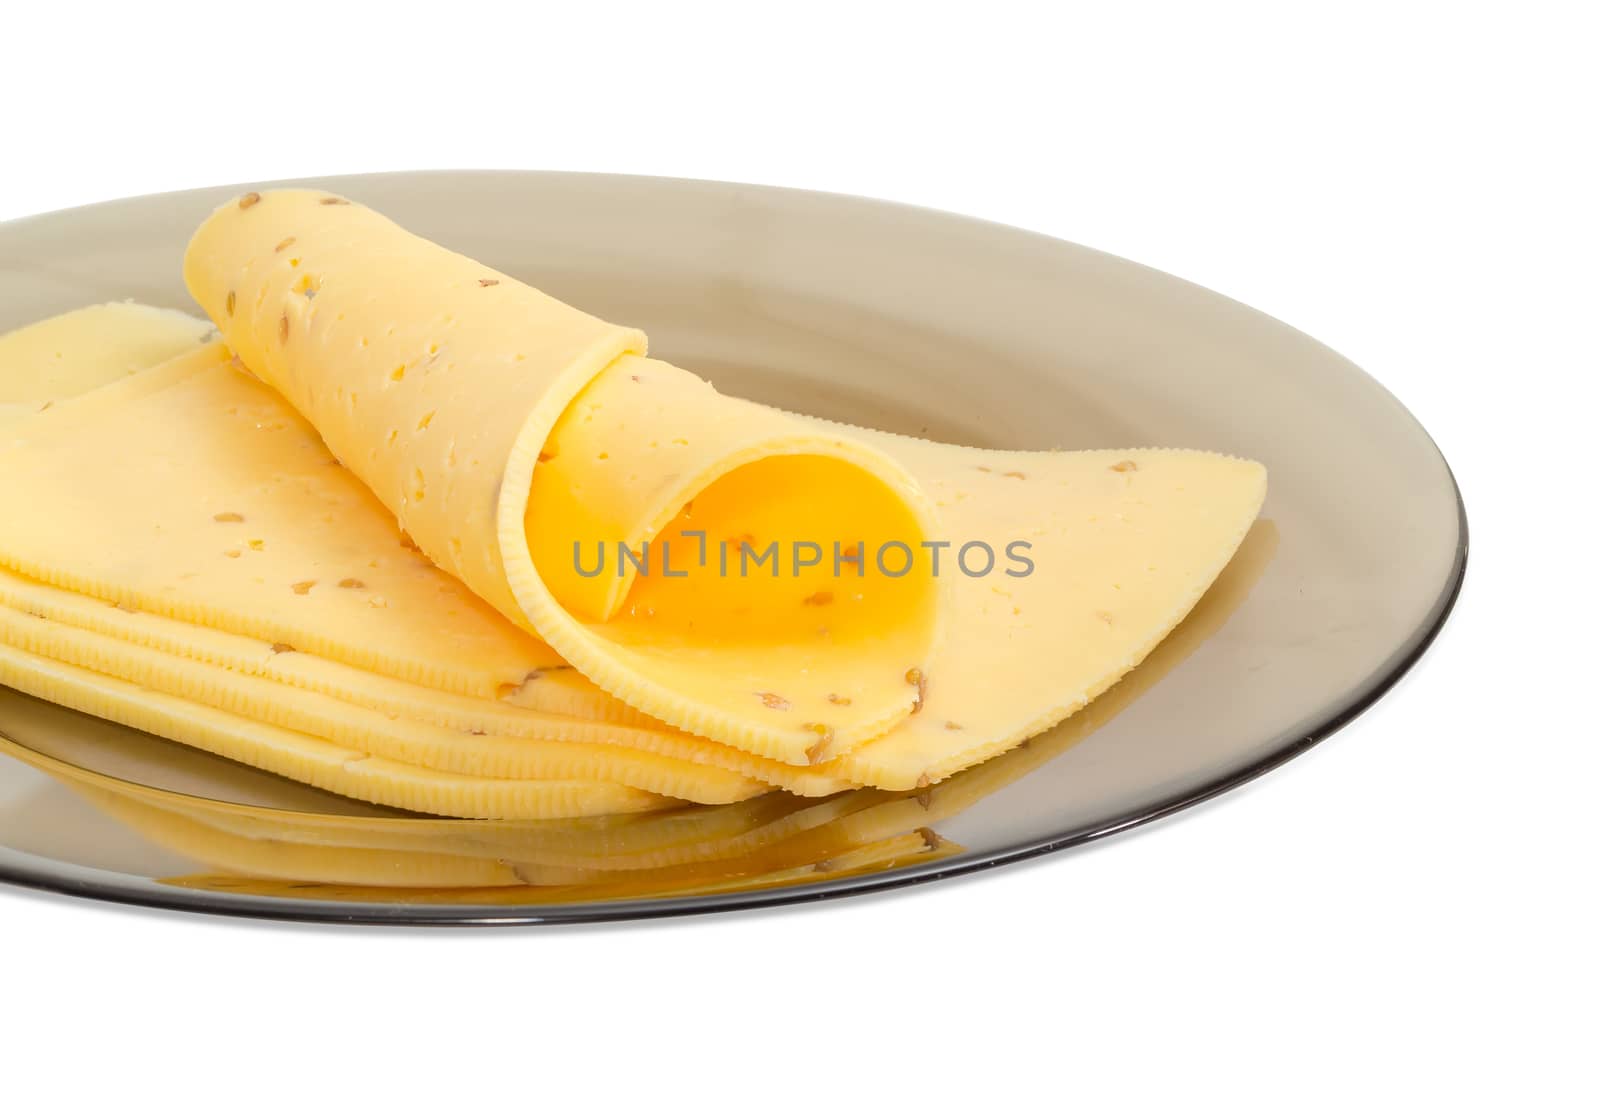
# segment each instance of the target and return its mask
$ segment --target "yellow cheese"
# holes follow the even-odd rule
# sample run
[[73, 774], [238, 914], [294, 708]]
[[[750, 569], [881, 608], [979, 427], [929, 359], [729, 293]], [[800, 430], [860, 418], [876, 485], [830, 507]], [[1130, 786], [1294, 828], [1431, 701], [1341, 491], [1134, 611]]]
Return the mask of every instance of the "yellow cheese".
[[[0, 573], [0, 597], [15, 608], [201, 661], [263, 675], [436, 728], [486, 732], [478, 758], [516, 760], [526, 752], [504, 736], [614, 743], [707, 767], [711, 785], [697, 789], [680, 780], [667, 791], [699, 800], [727, 799], [749, 789], [749, 777], [810, 794], [833, 792], [846, 784], [807, 767], [782, 764], [649, 723], [584, 680], [544, 645], [517, 630], [405, 544], [392, 519], [328, 454], [314, 434], [270, 389], [226, 366], [226, 351], [213, 344], [145, 374], [60, 405], [20, 429], [1, 467], [15, 479], [0, 485], [0, 504], [29, 517], [30, 527], [0, 536], [0, 562], [59, 588]], [[100, 650], [96, 668], [120, 677], [149, 668]], [[204, 680], [207, 698], [232, 697], [215, 673]], [[613, 723], [616, 729], [582, 728], [555, 713]], [[262, 693], [256, 719], [267, 719], [271, 697]], [[186, 687], [199, 696], [199, 671], [192, 670]], [[193, 436], [171, 431], [200, 424]]]
[[[547, 738], [597, 738], [549, 715], [563, 712], [624, 725], [603, 739], [714, 767], [804, 793], [827, 793], [850, 781], [909, 790], [997, 753], [1069, 713], [1132, 666], [1182, 615], [1227, 558], [1258, 506], [1264, 482], [1255, 465], [1186, 452], [1006, 455], [881, 436], [879, 442], [936, 495], [948, 528], [1000, 551], [1015, 538], [1026, 540], [1035, 573], [1019, 578], [949, 574], [953, 638], [940, 665], [924, 674], [925, 710], [848, 757], [781, 774], [774, 762], [649, 724], [576, 677], [548, 649], [519, 634], [413, 553], [359, 484], [330, 460], [308, 427], [261, 385], [220, 365], [223, 354], [212, 347], [30, 421], [26, 437], [2, 464], [19, 479], [0, 489], [0, 510], [51, 504], [27, 531], [0, 536], [0, 560], [86, 594], [82, 598], [7, 575], [0, 584], [13, 606], [48, 606], [51, 618], [213, 664], [248, 669], [346, 701], [447, 728]], [[207, 550], [254, 521], [288, 542]], [[237, 419], [216, 435], [171, 435], [167, 428], [205, 424], [200, 414]], [[326, 587], [353, 571], [367, 574], [356, 589]], [[1140, 568], [1132, 589], [1120, 588], [1130, 567]], [[174, 495], [152, 501], [148, 491], [160, 484]], [[449, 694], [403, 681], [420, 677]], [[518, 705], [494, 699], [511, 688]], [[88, 597], [148, 611], [127, 612]], [[1022, 695], [992, 697], [1003, 686]]]
[[[1036, 453], [978, 451], [883, 436], [882, 448], [896, 456], [934, 495], [952, 533], [990, 545], [1000, 559], [1011, 542], [1024, 541], [1032, 572], [969, 577], [956, 566], [949, 603], [950, 642], [924, 678], [923, 709], [883, 737], [819, 768], [852, 781], [897, 790], [928, 784], [997, 754], [1059, 722], [1095, 698], [1139, 663], [1186, 615], [1232, 558], [1259, 512], [1266, 490], [1265, 470], [1257, 463], [1193, 451], [1143, 450]], [[976, 549], [970, 558], [975, 568], [985, 556]]]
[[378, 804], [450, 816], [509, 819], [535, 819], [647, 810], [682, 803], [622, 785], [594, 781], [482, 779], [412, 766], [337, 746], [319, 738], [252, 721], [222, 711], [0, 644], [0, 682], [36, 697], [173, 740], [342, 795]]
[[107, 601], [294, 647], [432, 688], [487, 698], [527, 682], [533, 694], [544, 688], [528, 678], [566, 664], [550, 648], [519, 631], [408, 545], [394, 520], [358, 481], [332, 461], [313, 430], [262, 384], [229, 368], [227, 349], [213, 343], [155, 369], [66, 402], [11, 428], [10, 447], [0, 454], [0, 511], [29, 525], [0, 534], [0, 562], [29, 577]]
[[[613, 721], [609, 712], [593, 714], [595, 690], [570, 690], [576, 715], [528, 708], [511, 700], [489, 700], [444, 693], [368, 672], [300, 650], [105, 602], [51, 587], [0, 569], [0, 607], [28, 618], [5, 625], [6, 612], [0, 610], [0, 637], [19, 646], [116, 677], [140, 681], [155, 668], [170, 675], [180, 673], [187, 697], [239, 711], [238, 677], [248, 675], [289, 685], [289, 691], [255, 685], [262, 706], [250, 715], [269, 722], [304, 690], [315, 693], [327, 712], [344, 712], [340, 705], [372, 710], [390, 727], [402, 729], [410, 741], [422, 734], [447, 736], [452, 748], [469, 735], [481, 765], [512, 765], [524, 756], [522, 740], [577, 741], [584, 744], [612, 744], [729, 772], [808, 796], [826, 795], [851, 786], [814, 768], [783, 764], [643, 721]], [[556, 671], [535, 680], [545, 685], [542, 700], [561, 700], [549, 687], [569, 684], [573, 672]], [[465, 751], [421, 757], [420, 762], [450, 769], [440, 758], [460, 758]], [[623, 705], [602, 696], [599, 704], [633, 716]], [[686, 797], [692, 795], [665, 788], [656, 791]], [[5, 638], [2, 627], [20, 629]]]
[[29, 413], [57, 400], [77, 395], [179, 355], [216, 333], [211, 323], [183, 313], [129, 302], [115, 302], [73, 310], [0, 335], [0, 423], [10, 414]]
[[[422, 796], [426, 810], [497, 816], [544, 803], [503, 795], [507, 784], [606, 784], [706, 802], [734, 802], [772, 785], [816, 797], [854, 785], [920, 790], [1052, 726], [1112, 685], [1180, 622], [1232, 555], [1261, 506], [1266, 477], [1258, 464], [1192, 451], [998, 453], [941, 445], [799, 417], [719, 395], [694, 375], [642, 355], [643, 337], [592, 318], [323, 193], [277, 193], [224, 207], [195, 235], [185, 277], [242, 357], [212, 343], [11, 427], [0, 450], [0, 511], [30, 525], [0, 534], [0, 627], [18, 679], [60, 690], [60, 675], [101, 683], [69, 694], [113, 719], [151, 719], [181, 738], [302, 779], [381, 789], [328, 771], [301, 741], [365, 760], [385, 796]], [[775, 575], [696, 571], [693, 539], [789, 547], [802, 536], [870, 551], [888, 542], [942, 542], [943, 569], [897, 577], [859, 556], [860, 577], [825, 559]], [[658, 571], [584, 576], [583, 547], [655, 545]], [[86, 354], [80, 383], [117, 376], [141, 356], [139, 333]], [[219, 715], [172, 725], [177, 700]], [[562, 803], [601, 812], [600, 792]], [[662, 574], [663, 553], [689, 574]]]
[[[926, 663], [941, 607], [933, 605], [944, 584], [921, 567], [898, 579], [867, 558], [841, 587], [833, 555], [934, 537], [915, 505], [923, 496], [903, 469], [880, 481], [887, 455], [866, 451], [854, 436], [717, 394], [684, 370], [653, 360], [625, 355], [581, 393], [545, 441], [542, 464], [535, 468], [524, 518], [532, 560], [561, 606], [549, 609], [547, 639], [580, 670], [602, 684], [607, 660], [627, 659], [638, 679], [658, 687], [645, 698], [618, 687], [616, 695], [658, 716], [663, 697], [688, 696], [697, 704], [733, 703], [736, 711], [721, 728], [690, 714], [679, 722], [691, 730], [792, 763], [815, 762], [881, 732], [891, 720], [875, 705], [892, 704], [894, 720], [914, 710], [915, 694], [904, 674]], [[573, 552], [596, 548], [620, 535], [649, 536], [653, 572], [581, 578]], [[739, 713], [755, 711], [776, 741], [739, 725]], [[765, 550], [772, 569], [758, 569], [746, 556]], [[581, 623], [567, 613], [604, 617]]]
[[579, 720], [551, 728], [565, 733], [554, 739], [497, 736], [448, 728], [359, 707], [329, 696], [98, 635], [7, 608], [0, 608], [0, 643], [135, 684], [139, 689], [167, 694], [254, 721], [323, 738], [339, 746], [399, 763], [485, 779], [598, 780], [700, 803], [725, 804], [767, 792], [769, 786], [731, 771], [624, 745], [584, 742], [584, 732], [600, 732], [604, 727]]
[[915, 546], [938, 529], [925, 497], [900, 467], [853, 436], [726, 398], [685, 372], [641, 358], [643, 335], [595, 319], [505, 275], [414, 236], [360, 205], [314, 191], [279, 191], [224, 204], [196, 233], [185, 256], [186, 283], [243, 363], [282, 393], [433, 559], [512, 621], [538, 634], [598, 686], [657, 719], [753, 753], [796, 764], [819, 761], [881, 733], [915, 708], [916, 694], [903, 675], [926, 665], [938, 642], [941, 584], [920, 563], [903, 577], [868, 569], [823, 619], [805, 605], [829, 576], [824, 565], [798, 576], [728, 575], [704, 567], [681, 583], [660, 573], [593, 584], [583, 581], [572, 544], [592, 540], [636, 550], [661, 535], [682, 554], [686, 514], [716, 541], [751, 536], [760, 549], [895, 539]]
[[[432, 539], [424, 548], [514, 619], [523, 617], [588, 677], [646, 712], [731, 744], [797, 763], [801, 754], [854, 781], [908, 789], [990, 756], [1071, 713], [1130, 669], [1181, 619], [1236, 548], [1264, 498], [1265, 472], [1254, 463], [1187, 452], [1118, 452], [1117, 457], [990, 453], [941, 447], [814, 421], [790, 422], [768, 409], [720, 396], [690, 374], [638, 356], [640, 338], [553, 302], [538, 292], [407, 234], [359, 206], [314, 193], [274, 193], [220, 209], [194, 238], [185, 267], [192, 291], [251, 365], [292, 400], [391, 509]], [[821, 579], [733, 584], [719, 576], [578, 581], [559, 548], [595, 537], [660, 538], [674, 551], [692, 526], [719, 536], [753, 521], [752, 530], [841, 537], [881, 520], [866, 549], [890, 537], [947, 539], [950, 562], [973, 541], [988, 543], [989, 573], [946, 572], [941, 593], [823, 589]], [[861, 718], [826, 717], [823, 703], [860, 711], [842, 676], [865, 671], [878, 682], [891, 672], [917, 692], [900, 725], [863, 748]], [[912, 661], [899, 641], [883, 652], [885, 629], [924, 631], [924, 605], [947, 607], [951, 647], [931, 666]], [[726, 710], [752, 693], [766, 706], [796, 707], [823, 744], [770, 732]], [[438, 446], [486, 423], [498, 427], [474, 440], [483, 480], [459, 476]], [[1003, 578], [991, 560], [1022, 542], [1030, 576]], [[518, 386], [507, 394], [505, 361], [536, 340], [555, 352], [525, 357]], [[384, 450], [372, 428], [405, 425], [419, 412], [418, 431]], [[368, 295], [390, 270], [406, 278], [391, 302]], [[379, 415], [357, 416], [349, 392], [378, 395]], [[804, 602], [817, 595], [850, 599], [818, 618]], [[497, 507], [496, 535], [486, 537], [485, 483]], [[854, 647], [865, 642], [883, 654], [864, 667]], [[935, 495], [940, 513], [921, 512], [921, 491]], [[744, 672], [727, 666], [726, 649], [749, 661]], [[887, 696], [879, 684], [863, 692], [874, 707]], [[420, 501], [423, 486], [445, 488], [445, 496]]]
[[[500, 887], [507, 903], [665, 895], [833, 879], [885, 864], [929, 861], [959, 852], [959, 845], [927, 832], [1059, 755], [1126, 707], [1208, 639], [1243, 602], [1276, 552], [1276, 531], [1264, 522], [1253, 528], [1233, 561], [1182, 625], [1130, 676], [1070, 721], [1001, 758], [908, 796], [868, 789], [820, 802], [773, 794], [730, 805], [567, 820], [470, 822], [366, 816], [274, 809], [177, 794], [106, 777], [1, 739], [0, 749], [65, 782], [138, 831], [184, 855], [250, 879], [197, 876], [176, 881], [181, 885], [281, 897], [310, 896], [362, 899], [362, 888], [388, 891], [405, 886], [407, 899], [451, 901], [442, 888], [463, 890], [460, 901], [483, 900], [482, 887]], [[534, 891], [528, 882], [561, 882]]]

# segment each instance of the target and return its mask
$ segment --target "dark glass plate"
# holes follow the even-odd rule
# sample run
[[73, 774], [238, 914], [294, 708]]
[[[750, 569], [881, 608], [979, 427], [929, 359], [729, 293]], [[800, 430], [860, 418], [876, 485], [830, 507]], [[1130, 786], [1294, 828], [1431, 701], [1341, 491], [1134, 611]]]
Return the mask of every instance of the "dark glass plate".
[[[855, 198], [695, 181], [545, 173], [449, 172], [352, 177], [314, 182], [369, 203], [404, 224], [602, 316], [646, 328], [654, 352], [712, 379], [723, 391], [822, 416], [966, 444], [1007, 448], [1185, 446], [1249, 455], [1267, 464], [1272, 487], [1261, 519], [1215, 589], [1144, 665], [1079, 715], [1019, 750], [916, 795], [863, 793], [820, 801], [766, 797], [740, 806], [598, 821], [499, 824], [429, 819], [357, 804], [0, 688], [0, 879], [111, 900], [224, 913], [319, 920], [418, 923], [559, 922], [715, 911], [872, 891], [941, 878], [1089, 841], [1200, 802], [1278, 765], [1342, 726], [1385, 692], [1424, 650], [1446, 617], [1462, 580], [1467, 546], [1464, 511], [1449, 468], [1426, 433], [1389, 393], [1342, 357], [1270, 317], [1179, 279], [1082, 247], [982, 221]], [[178, 266], [188, 232], [236, 187], [124, 200], [0, 225], [0, 329], [110, 298], [189, 308]]]

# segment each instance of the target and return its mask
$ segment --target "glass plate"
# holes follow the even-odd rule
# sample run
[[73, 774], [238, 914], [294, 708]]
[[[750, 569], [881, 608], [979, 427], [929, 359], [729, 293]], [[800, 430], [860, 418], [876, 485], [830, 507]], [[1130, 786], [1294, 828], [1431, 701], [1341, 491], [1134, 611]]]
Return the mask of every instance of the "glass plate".
[[[821, 416], [964, 444], [1007, 449], [1185, 446], [1251, 456], [1268, 465], [1271, 488], [1262, 517], [1227, 571], [1188, 620], [1137, 670], [1081, 713], [1019, 750], [914, 795], [861, 792], [818, 802], [773, 796], [734, 806], [603, 820], [501, 823], [428, 819], [357, 804], [0, 688], [0, 879], [128, 903], [267, 917], [397, 923], [562, 922], [716, 911], [888, 889], [1039, 855], [1144, 823], [1220, 793], [1286, 761], [1361, 713], [1419, 657], [1446, 618], [1461, 583], [1468, 545], [1463, 507], [1449, 469], [1428, 435], [1391, 395], [1344, 358], [1284, 324], [1193, 284], [1087, 248], [972, 219], [856, 198], [709, 182], [557, 173], [439, 172], [310, 181], [370, 204], [407, 226], [603, 317], [645, 328], [655, 353], [712, 379], [722, 391]], [[0, 225], [0, 329], [94, 302], [126, 298], [190, 309], [178, 273], [185, 238], [209, 210], [242, 189], [230, 187], [124, 200]]]

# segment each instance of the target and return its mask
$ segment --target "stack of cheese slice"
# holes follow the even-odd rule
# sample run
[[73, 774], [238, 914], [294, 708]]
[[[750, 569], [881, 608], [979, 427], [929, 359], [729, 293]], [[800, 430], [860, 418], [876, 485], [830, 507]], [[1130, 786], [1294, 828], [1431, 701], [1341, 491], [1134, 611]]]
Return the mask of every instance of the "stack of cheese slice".
[[[932, 829], [1040, 766], [1102, 726], [1209, 638], [1246, 597], [1274, 554], [1276, 535], [1269, 523], [1257, 522], [1230, 564], [1192, 613], [1131, 675], [1049, 734], [933, 786], [908, 794], [862, 789], [824, 798], [804, 798], [780, 791], [728, 805], [562, 820], [467, 821], [396, 817], [342, 802], [310, 797], [291, 786], [228, 774], [230, 801], [190, 796], [112, 778], [74, 763], [72, 752], [105, 736], [68, 739], [53, 756], [0, 739], [0, 750], [49, 774], [140, 835], [201, 865], [200, 872], [179, 872], [164, 880], [185, 886], [282, 897], [361, 900], [390, 899], [402, 887], [408, 902], [538, 904], [769, 888], [894, 869], [960, 853], [962, 846]], [[81, 756], [102, 763], [104, 751]]]
[[[1137, 664], [1188, 612], [1231, 557], [1260, 508], [1266, 480], [1259, 464], [1196, 451], [996, 452], [949, 446], [817, 421], [725, 397], [688, 372], [645, 356], [643, 335], [597, 320], [329, 193], [289, 191], [242, 197], [207, 219], [188, 247], [184, 276], [222, 340], [200, 343], [194, 320], [163, 316], [176, 356], [128, 377], [128, 365], [170, 353], [148, 334], [154, 310], [58, 320], [0, 341], [0, 354], [41, 342], [74, 367], [62, 393], [110, 382], [76, 397], [54, 396], [19, 357], [0, 363], [20, 402], [47, 408], [0, 424], [0, 599], [0, 681], [355, 798], [452, 816], [541, 818], [744, 800], [775, 788], [813, 797], [863, 786], [913, 790], [1002, 752], [1077, 710]], [[1032, 572], [970, 574], [952, 556], [967, 543], [1002, 552], [1021, 540]]]

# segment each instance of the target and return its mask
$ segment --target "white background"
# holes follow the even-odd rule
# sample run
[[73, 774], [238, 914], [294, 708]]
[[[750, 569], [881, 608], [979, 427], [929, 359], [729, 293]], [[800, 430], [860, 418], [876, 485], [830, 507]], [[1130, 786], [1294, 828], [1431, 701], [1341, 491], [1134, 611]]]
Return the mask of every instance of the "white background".
[[462, 2], [350, 14], [333, 3], [15, 7], [0, 34], [0, 219], [138, 192], [307, 174], [436, 167], [560, 168], [719, 178], [869, 194], [1006, 221], [1129, 256], [1220, 290], [1301, 327], [1364, 365], [1420, 417], [1456, 468], [1474, 528], [1468, 584], [1453, 621], [1424, 662], [1375, 710], [1307, 756], [1230, 797], [1103, 846], [909, 893], [812, 908], [664, 924], [466, 934], [248, 925], [0, 891], [0, 1101], [18, 1106], [117, 1096], [149, 1082], [165, 1102], [320, 1104], [334, 1096], [466, 1104], [490, 1095], [544, 1101], [690, 1098], [911, 1105], [1061, 1100], [1081, 1105], [1595, 1105], [1596, 986], [1593, 467], [1597, 283], [1596, 37], [1578, 23], [1583, 4], [1092, 5], [1021, 8], [990, 0], [947, 15], [928, 5], [524, 6], [488, 12]]

